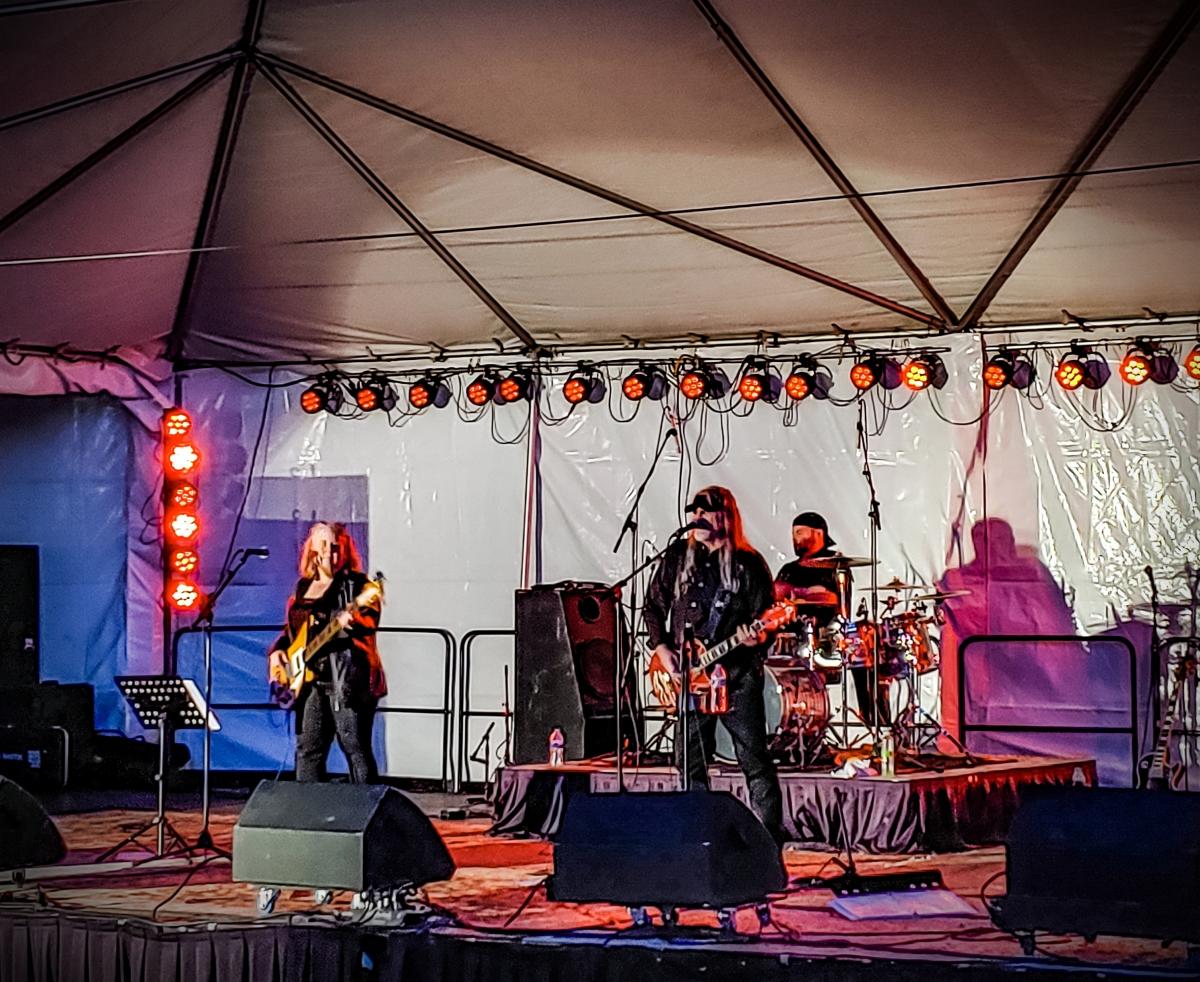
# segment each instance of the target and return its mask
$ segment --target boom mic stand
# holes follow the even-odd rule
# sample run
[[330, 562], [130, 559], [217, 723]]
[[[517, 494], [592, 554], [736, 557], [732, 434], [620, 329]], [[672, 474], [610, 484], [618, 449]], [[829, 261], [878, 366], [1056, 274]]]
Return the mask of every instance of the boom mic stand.
[[865, 419], [865, 397], [860, 397], [858, 408], [857, 433], [857, 448], [862, 450], [863, 460], [862, 474], [865, 479], [869, 494], [869, 506], [868, 515], [870, 532], [869, 543], [871, 604], [870, 608], [871, 624], [873, 629], [872, 654], [868, 677], [871, 707], [868, 726], [873, 746], [877, 746], [879, 739], [880, 719], [883, 708], [880, 704], [878, 667], [881, 656], [882, 630], [879, 621], [878, 562], [878, 533], [881, 529], [880, 505], [874, 485], [869, 456], [869, 443]]

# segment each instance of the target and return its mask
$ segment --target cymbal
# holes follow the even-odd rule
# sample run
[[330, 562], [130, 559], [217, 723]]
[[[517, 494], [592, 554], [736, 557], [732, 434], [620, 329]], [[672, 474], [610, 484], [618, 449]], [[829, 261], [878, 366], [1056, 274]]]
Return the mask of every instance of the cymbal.
[[879, 589], [887, 591], [898, 591], [927, 590], [931, 588], [927, 585], [911, 584], [902, 583], [898, 577], [894, 577], [888, 583], [880, 585]]
[[952, 591], [937, 592], [925, 595], [912, 597], [908, 598], [910, 603], [915, 603], [932, 601], [937, 602], [952, 598], [968, 596], [973, 592], [969, 590], [956, 590]]
[[816, 557], [800, 561], [803, 567], [837, 569], [842, 568], [864, 567], [879, 564], [867, 558], [846, 556], [838, 554], [825, 557]]

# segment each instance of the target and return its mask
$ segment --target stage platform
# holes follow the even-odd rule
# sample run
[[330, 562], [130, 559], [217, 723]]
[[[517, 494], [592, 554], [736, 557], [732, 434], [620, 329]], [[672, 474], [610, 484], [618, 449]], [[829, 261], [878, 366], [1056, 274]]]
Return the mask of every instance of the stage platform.
[[[1154, 977], [1200, 980], [1200, 970], [1188, 966], [1185, 946], [1102, 938], [1089, 945], [1078, 938], [1041, 936], [1037, 954], [1026, 958], [1016, 941], [993, 927], [980, 896], [1002, 893], [1003, 850], [992, 847], [939, 856], [871, 856], [860, 859], [860, 873], [911, 872], [936, 867], [966, 910], [954, 916], [849, 921], [831, 909], [829, 889], [794, 886], [772, 899], [765, 928], [751, 909], [738, 912], [732, 936], [716, 936], [717, 916], [711, 911], [684, 911], [677, 935], [632, 928], [627, 910], [613, 905], [550, 903], [540, 885], [552, 869], [551, 845], [547, 841], [489, 836], [490, 818], [434, 822], [459, 867], [451, 880], [427, 886], [425, 896], [436, 915], [421, 925], [398, 926], [349, 908], [349, 896], [338, 893], [332, 905], [316, 909], [308, 891], [285, 892], [272, 916], [256, 916], [254, 887], [230, 882], [229, 864], [221, 859], [198, 867], [128, 865], [92, 870], [69, 867], [91, 860], [145, 821], [145, 812], [111, 809], [54, 817], [71, 851], [65, 863], [20, 886], [0, 887], [0, 982], [271, 982], [493, 980], [729, 979], [768, 982], [796, 979], [872, 980], [897, 979], [930, 982], [970, 979], [1060, 980], [1065, 972], [1077, 978]], [[794, 883], [836, 872], [829, 854], [788, 846], [784, 859]], [[229, 849], [240, 802], [222, 802], [213, 811], [216, 844]], [[195, 809], [170, 815], [183, 835], [195, 837], [200, 818]], [[433, 812], [450, 803], [440, 798], [425, 803]]]
[[[1023, 788], [1041, 784], [1096, 784], [1096, 762], [1085, 758], [1020, 757], [977, 757], [971, 766], [962, 759], [939, 755], [904, 763], [895, 777], [842, 777], [781, 767], [779, 774], [784, 801], [785, 825], [791, 838], [809, 848], [843, 848], [847, 837], [854, 850], [871, 853], [945, 852], [1003, 842]], [[618, 779], [612, 757], [551, 767], [547, 765], [511, 765], [499, 771], [495, 793], [495, 833], [547, 836], [556, 832], [567, 799], [576, 792], [616, 792]], [[671, 791], [679, 788], [679, 775], [671, 766], [624, 768], [624, 787], [631, 792]], [[746, 803], [747, 795], [743, 777], [737, 767], [719, 766], [710, 769], [711, 788], [730, 792]]]

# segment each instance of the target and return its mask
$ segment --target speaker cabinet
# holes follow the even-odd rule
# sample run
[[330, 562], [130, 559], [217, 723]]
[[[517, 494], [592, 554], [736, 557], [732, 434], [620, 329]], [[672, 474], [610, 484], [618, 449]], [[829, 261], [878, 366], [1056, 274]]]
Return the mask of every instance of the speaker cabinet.
[[696, 791], [661, 793], [579, 794], [570, 797], [554, 846], [554, 872], [547, 890], [552, 900], [580, 902], [604, 902], [633, 906], [729, 907], [756, 902], [786, 886], [787, 874], [777, 845], [755, 815], [729, 792]]
[[[564, 732], [566, 759], [579, 760], [615, 751], [615, 668], [622, 641], [618, 633], [619, 616], [614, 592], [600, 585], [571, 583], [541, 586], [516, 591], [515, 698], [513, 759], [517, 763], [546, 762], [548, 737], [556, 726]], [[626, 720], [624, 733], [633, 734], [631, 718], [635, 689], [631, 665], [626, 674], [621, 704]]]
[[0, 686], [36, 685], [40, 677], [39, 650], [39, 553], [37, 545], [0, 545]]
[[434, 827], [415, 803], [390, 786], [262, 781], [248, 800], [233, 831], [233, 880], [268, 887], [305, 887], [356, 891], [397, 889], [450, 878], [456, 867]]
[[0, 776], [0, 870], [18, 869], [57, 863], [66, 856], [66, 847], [56, 827], [39, 802], [13, 781]]
[[1006, 845], [1007, 894], [992, 902], [992, 918], [1001, 929], [1021, 933], [1043, 931], [1080, 934], [1089, 939], [1102, 934], [1200, 942], [1200, 795], [1107, 788], [1040, 788], [1027, 792], [1014, 819]]

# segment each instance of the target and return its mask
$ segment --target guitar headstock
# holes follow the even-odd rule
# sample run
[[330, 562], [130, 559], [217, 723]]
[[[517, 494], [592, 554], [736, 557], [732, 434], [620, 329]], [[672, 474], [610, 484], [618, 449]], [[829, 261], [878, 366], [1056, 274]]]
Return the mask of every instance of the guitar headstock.
[[787, 624], [792, 623], [797, 617], [797, 606], [784, 600], [773, 605], [764, 613], [760, 619], [763, 623], [766, 630], [777, 630]]
[[367, 581], [356, 599], [359, 606], [383, 602], [385, 577], [382, 572], [376, 571], [374, 578]]

